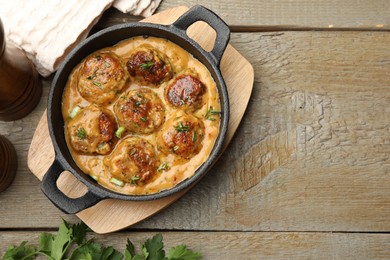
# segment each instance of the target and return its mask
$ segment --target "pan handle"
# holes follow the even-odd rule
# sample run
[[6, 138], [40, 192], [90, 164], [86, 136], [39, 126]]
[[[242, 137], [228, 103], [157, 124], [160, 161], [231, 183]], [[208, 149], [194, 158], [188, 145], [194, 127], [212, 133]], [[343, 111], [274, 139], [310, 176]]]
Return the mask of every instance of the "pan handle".
[[73, 199], [66, 196], [63, 192], [58, 189], [57, 185], [57, 181], [62, 172], [65, 170], [57, 158], [56, 158], [51, 166], [44, 176], [41, 185], [41, 189], [51, 202], [65, 213], [69, 214], [73, 214], [77, 213], [82, 210], [94, 205], [104, 198], [99, 196], [91, 191], [89, 189], [86, 194], [78, 198]]
[[230, 30], [228, 26], [220, 17], [210, 10], [200, 5], [196, 5], [190, 9], [176, 20], [172, 25], [173, 26], [185, 32], [189, 26], [198, 21], [203, 21], [210, 25], [216, 32], [216, 39], [213, 48], [210, 53], [214, 60], [217, 65], [219, 66], [223, 54], [226, 48], [230, 38]]

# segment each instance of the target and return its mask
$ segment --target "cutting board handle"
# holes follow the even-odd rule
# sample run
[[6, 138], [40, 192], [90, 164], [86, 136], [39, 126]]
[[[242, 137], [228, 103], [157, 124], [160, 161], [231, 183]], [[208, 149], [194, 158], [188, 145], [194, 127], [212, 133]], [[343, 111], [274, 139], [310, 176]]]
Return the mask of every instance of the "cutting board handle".
[[57, 186], [57, 181], [61, 174], [65, 170], [57, 158], [56, 158], [44, 176], [41, 185], [41, 189], [46, 196], [52, 201], [52, 203], [64, 212], [68, 214], [73, 214], [77, 213], [82, 210], [94, 205], [104, 198], [94, 193], [89, 189], [86, 194], [78, 198], [70, 198], [63, 193]]
[[210, 53], [214, 60], [217, 66], [219, 66], [224, 52], [227, 46], [230, 39], [230, 30], [227, 24], [216, 14], [210, 10], [200, 5], [196, 5], [190, 9], [176, 20], [172, 25], [182, 31], [186, 34], [186, 30], [194, 23], [198, 21], [204, 21], [214, 29], [216, 33], [216, 37], [213, 48]]

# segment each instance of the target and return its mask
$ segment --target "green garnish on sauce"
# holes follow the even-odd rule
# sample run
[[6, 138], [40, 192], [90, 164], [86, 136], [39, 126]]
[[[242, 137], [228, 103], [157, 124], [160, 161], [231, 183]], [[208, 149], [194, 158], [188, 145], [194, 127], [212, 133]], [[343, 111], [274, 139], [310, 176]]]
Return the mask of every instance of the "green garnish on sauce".
[[118, 186], [123, 187], [124, 186], [124, 182], [113, 177], [110, 179], [110, 182]]
[[173, 127], [179, 132], [185, 132], [189, 131], [190, 127], [185, 125], [182, 125], [184, 124], [180, 121], [178, 125]]
[[132, 176], [131, 179], [131, 184], [137, 184], [137, 182], [140, 178], [136, 175], [134, 176]]
[[116, 137], [121, 138], [126, 129], [124, 129], [126, 128], [122, 126], [120, 127], [119, 127], [115, 133]]
[[149, 70], [154, 64], [154, 62], [152, 61], [147, 61], [144, 63], [140, 64], [141, 69], [145, 70]]
[[69, 116], [72, 120], [80, 111], [82, 109], [78, 106], [75, 106], [72, 110], [69, 115]]
[[169, 163], [165, 162], [163, 163], [159, 166], [157, 170], [159, 171], [163, 171], [168, 169], [168, 164]]
[[82, 127], [81, 127], [77, 129], [76, 133], [77, 137], [81, 139], [85, 139], [87, 138], [87, 134], [86, 130]]
[[213, 121], [217, 120], [213, 117], [211, 116], [217, 115], [221, 113], [221, 111], [214, 110], [213, 106], [210, 106], [206, 114], [205, 113], [205, 118], [207, 118], [207, 120]]

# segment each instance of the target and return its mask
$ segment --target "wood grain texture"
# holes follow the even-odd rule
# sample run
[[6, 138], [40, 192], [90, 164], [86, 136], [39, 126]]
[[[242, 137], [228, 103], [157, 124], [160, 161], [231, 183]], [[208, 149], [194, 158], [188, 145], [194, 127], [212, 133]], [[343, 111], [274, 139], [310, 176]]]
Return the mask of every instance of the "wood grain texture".
[[[175, 201], [183, 195], [186, 191], [182, 191], [170, 196], [156, 200], [141, 202], [124, 201], [114, 200], [104, 200], [93, 206], [78, 213], [77, 216], [93, 230], [98, 233], [106, 233], [116, 231], [132, 225], [153, 215]], [[247, 106], [253, 86], [254, 76], [253, 68], [247, 60], [232, 47], [228, 46], [225, 51], [221, 64], [221, 71], [224, 77], [229, 94], [229, 100], [231, 110], [228, 131], [225, 142], [225, 147], [230, 141], [241, 120]], [[38, 125], [31, 144], [28, 156], [28, 165], [31, 171], [41, 180], [54, 160], [54, 152], [53, 145], [50, 144], [49, 131], [47, 125], [46, 113], [45, 112]], [[207, 50], [211, 50], [214, 44], [215, 35], [215, 31], [204, 22], [197, 22], [187, 29], [188, 36], [196, 41]], [[87, 191], [86, 187], [70, 174], [63, 173], [57, 182], [59, 189], [72, 198], [76, 198], [84, 195]], [[189, 8], [184, 7], [178, 7], [163, 12], [144, 20], [153, 23], [171, 24]], [[240, 87], [235, 87], [240, 83]]]
[[[390, 35], [385, 32], [308, 32], [249, 33], [233, 33], [231, 44], [253, 64], [255, 72], [255, 84], [250, 103], [243, 120], [231, 143], [211, 172], [188, 193], [172, 205], [148, 220], [135, 225], [132, 229], [213, 230], [282, 231], [359, 231], [390, 232], [390, 158], [390, 105]], [[12, 142], [17, 150], [19, 167], [15, 181], [8, 190], [0, 194], [0, 228], [20, 228], [57, 227], [62, 217], [70, 221], [77, 221], [76, 217], [63, 215], [41, 193], [38, 180], [27, 169], [27, 153], [35, 128], [46, 107], [46, 100], [50, 79], [44, 81], [44, 94], [38, 107], [26, 118], [12, 122], [0, 122], [0, 134], [6, 135]], [[20, 214], [28, 209], [28, 215]], [[346, 238], [340, 245], [348, 243]]]
[[[331, 233], [293, 233], [273, 232], [274, 233], [253, 232], [162, 232], [164, 245], [167, 253], [169, 248], [182, 244], [187, 244], [189, 248], [202, 254], [204, 260], [213, 259], [319, 259], [389, 259], [390, 255], [390, 234], [353, 234]], [[115, 234], [103, 235], [89, 234], [89, 237], [93, 236], [97, 242], [101, 243], [106, 246], [110, 245], [124, 253], [126, 241], [128, 237], [134, 244], [139, 252], [139, 244], [156, 234], [151, 232], [123, 232]], [[0, 256], [4, 254], [7, 245], [14, 244], [20, 244], [20, 242], [26, 240], [36, 245], [38, 238], [38, 232], [2, 232], [0, 235]]]
[[[197, 4], [202, 5], [214, 11], [224, 19], [235, 31], [250, 30], [283, 30], [326, 29], [334, 30], [339, 29], [352, 30], [350, 29], [390, 30], [390, 18], [389, 14], [390, 6], [390, 2], [386, 0], [358, 1], [354, 0], [346, 0], [342, 1], [334, 0], [325, 1], [311, 0], [282, 0], [278, 1], [260, 0], [216, 0], [212, 1], [204, 0], [195, 0], [191, 1], [183, 0], [164, 0], [157, 11], [161, 11], [181, 5], [190, 6]], [[107, 11], [108, 13], [97, 27], [101, 28], [107, 25], [111, 25], [120, 23], [138, 21], [140, 17], [129, 16], [112, 8]]]

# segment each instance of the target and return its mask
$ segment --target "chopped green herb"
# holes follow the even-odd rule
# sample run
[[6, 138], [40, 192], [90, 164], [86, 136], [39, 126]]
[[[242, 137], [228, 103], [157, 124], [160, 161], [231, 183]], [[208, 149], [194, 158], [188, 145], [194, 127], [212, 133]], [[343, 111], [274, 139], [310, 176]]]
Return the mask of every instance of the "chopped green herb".
[[126, 96], [120, 96], [121, 99], [126, 99]]
[[196, 142], [197, 140], [197, 136], [195, 131], [194, 130], [192, 138], [192, 142]]
[[124, 182], [113, 177], [110, 179], [110, 182], [118, 186], [123, 187], [124, 186]]
[[131, 184], [137, 184], [137, 182], [140, 178], [136, 175], [134, 176], [132, 176], [131, 179]]
[[69, 116], [72, 120], [80, 111], [82, 109], [78, 106], [75, 106], [72, 110], [69, 115]]
[[136, 94], [139, 98], [143, 98], [143, 95], [139, 93], [136, 93]]
[[140, 120], [144, 122], [148, 121], [147, 120], [147, 118], [145, 117], [141, 117]]
[[90, 76], [86, 77], [86, 79], [91, 80], [92, 78], [91, 74]]
[[176, 146], [173, 147], [173, 151], [175, 152], [180, 149], [180, 147], [176, 145]]
[[168, 164], [169, 163], [165, 162], [163, 163], [159, 166], [157, 170], [159, 171], [163, 171], [168, 169]]
[[179, 126], [174, 126], [175, 129], [179, 132], [185, 132], [189, 131], [190, 127], [185, 125], [182, 125], [184, 124], [180, 121], [178, 125]]
[[136, 148], [132, 148], [129, 154], [131, 155], [129, 156], [132, 156], [137, 153], [137, 149]]
[[102, 85], [101, 83], [97, 81], [93, 81], [93, 84], [99, 87], [100, 89]]
[[138, 107], [143, 104], [142, 101], [136, 101], [135, 104], [136, 107]]
[[101, 57], [100, 55], [96, 55], [95, 58], [96, 60], [100, 61]]
[[98, 150], [101, 150], [105, 148], [108, 144], [109, 143], [100, 143], [98, 146]]
[[77, 129], [76, 133], [77, 137], [81, 139], [85, 139], [87, 138], [87, 134], [86, 130], [82, 127], [81, 127]]
[[119, 138], [121, 138], [126, 129], [124, 129], [126, 128], [122, 126], [120, 127], [119, 127], [115, 133], [115, 135]]
[[205, 118], [206, 118], [211, 121], [215, 121], [216, 120], [213, 116], [212, 118], [211, 116], [220, 114], [222, 112], [215, 110], [214, 110], [213, 106], [210, 106], [206, 114], [205, 113]]
[[106, 67], [107, 68], [111, 67], [111, 64], [106, 61], [104, 63]]
[[152, 61], [147, 61], [144, 63], [140, 64], [141, 69], [145, 70], [149, 70], [154, 64], [154, 62]]

